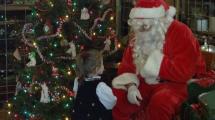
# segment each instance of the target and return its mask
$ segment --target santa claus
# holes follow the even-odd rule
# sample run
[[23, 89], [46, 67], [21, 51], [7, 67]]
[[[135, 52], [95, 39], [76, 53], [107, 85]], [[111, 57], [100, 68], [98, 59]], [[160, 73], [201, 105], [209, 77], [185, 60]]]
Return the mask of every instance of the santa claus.
[[176, 11], [174, 7], [168, 5], [162, 0], [139, 0], [131, 11], [129, 17], [128, 23], [135, 34], [135, 40], [133, 46], [128, 46], [125, 51], [121, 64], [118, 70], [119, 76], [114, 79], [112, 83], [114, 93], [117, 97], [117, 103], [113, 110], [113, 114], [114, 120], [130, 120], [132, 115], [140, 111], [144, 111], [144, 115], [141, 119], [148, 120], [172, 120], [174, 115], [178, 112], [182, 102], [187, 98], [187, 92], [186, 88], [187, 82], [197, 74], [204, 73], [205, 71], [205, 64], [202, 58], [198, 42], [193, 35], [192, 31], [184, 24], [178, 21], [173, 19]]

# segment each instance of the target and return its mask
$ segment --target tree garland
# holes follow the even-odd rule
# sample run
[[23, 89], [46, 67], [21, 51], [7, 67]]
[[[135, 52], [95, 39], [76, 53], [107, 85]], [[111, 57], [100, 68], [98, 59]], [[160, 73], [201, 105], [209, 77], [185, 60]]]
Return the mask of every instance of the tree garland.
[[93, 39], [88, 35], [86, 31], [81, 28], [80, 25], [79, 25], [75, 22], [72, 23], [76, 26], [74, 27], [77, 27], [84, 35], [84, 36], [91, 40]]
[[[34, 25], [31, 23], [26, 23], [23, 28], [22, 31], [22, 41], [27, 45], [30, 47], [36, 48], [38, 54], [42, 61], [48, 63], [52, 63], [51, 61], [47, 61], [42, 54], [40, 48], [36, 45], [34, 45], [31, 43], [29, 41], [26, 37], [25, 35], [26, 31], [27, 31]], [[63, 21], [60, 21], [59, 26], [57, 29], [57, 32], [55, 34], [49, 35], [39, 36], [41, 37], [36, 38], [36, 40], [41, 40], [51, 38], [56, 37], [60, 34], [62, 27]]]
[[92, 34], [92, 33], [99, 21], [104, 21], [106, 16], [107, 16], [108, 13], [112, 11], [112, 8], [108, 8], [110, 9], [107, 9], [104, 13], [102, 17], [99, 17], [94, 20], [94, 24], [93, 25], [90, 29], [90, 33]]

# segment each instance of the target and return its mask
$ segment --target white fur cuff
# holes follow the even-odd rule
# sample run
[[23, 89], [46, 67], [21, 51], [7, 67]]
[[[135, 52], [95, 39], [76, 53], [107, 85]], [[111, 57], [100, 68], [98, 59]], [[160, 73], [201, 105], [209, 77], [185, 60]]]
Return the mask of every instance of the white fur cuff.
[[141, 76], [145, 78], [145, 82], [149, 84], [156, 84], [159, 82], [155, 79], [157, 79], [160, 69], [161, 64], [163, 57], [163, 52], [162, 54], [160, 50], [156, 50], [152, 52], [149, 56], [143, 68], [141, 68], [140, 72]]
[[136, 74], [132, 73], [124, 73], [120, 75], [113, 79], [112, 84], [113, 88], [121, 89], [126, 90], [127, 90], [125, 86], [125, 85], [131, 83], [135, 83], [138, 87], [139, 85], [139, 79], [138, 79]]

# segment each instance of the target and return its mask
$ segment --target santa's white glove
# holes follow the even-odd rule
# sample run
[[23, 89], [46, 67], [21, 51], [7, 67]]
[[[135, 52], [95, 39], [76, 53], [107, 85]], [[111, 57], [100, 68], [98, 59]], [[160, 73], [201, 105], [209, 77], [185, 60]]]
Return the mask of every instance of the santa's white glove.
[[135, 104], [139, 106], [140, 104], [141, 99], [142, 101], [142, 97], [136, 85], [133, 85], [128, 88], [128, 92], [127, 96], [128, 100], [131, 104]]

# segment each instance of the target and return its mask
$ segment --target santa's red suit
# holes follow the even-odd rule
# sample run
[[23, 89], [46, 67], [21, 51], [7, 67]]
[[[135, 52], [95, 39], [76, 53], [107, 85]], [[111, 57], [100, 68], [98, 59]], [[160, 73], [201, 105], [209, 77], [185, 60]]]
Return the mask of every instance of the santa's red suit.
[[[144, 111], [143, 120], [172, 120], [174, 116], [179, 112], [181, 104], [187, 97], [187, 82], [191, 79], [197, 74], [205, 72], [205, 64], [203, 60], [198, 42], [193, 35], [192, 31], [184, 24], [176, 20], [173, 20], [168, 29], [166, 33], [162, 52], [159, 52], [159, 50], [154, 50], [149, 56], [144, 66], [142, 66], [142, 71], [155, 77], [161, 81], [157, 84], [147, 84], [143, 75], [140, 74], [136, 75], [137, 71], [133, 59], [133, 54], [134, 54], [132, 46], [127, 47], [125, 50], [122, 61], [118, 69], [119, 76], [114, 79], [112, 83], [114, 88], [113, 89], [114, 94], [117, 96], [117, 101], [116, 105], [113, 110], [113, 116], [114, 120], [130, 120], [131, 116], [136, 113], [140, 111]], [[136, 83], [142, 97], [141, 105], [132, 104], [128, 101], [127, 94], [127, 90], [126, 85], [130, 83]]]
[[[181, 102], [185, 100], [187, 95], [187, 81], [197, 74], [205, 72], [205, 65], [200, 53], [199, 45], [197, 41], [194, 37], [190, 29], [183, 24], [176, 20], [174, 20], [170, 26], [168, 30], [166, 35], [165, 42], [163, 50], [163, 55], [157, 56], [153, 56], [153, 54], [148, 58], [147, 62], [149, 69], [154, 67], [152, 66], [160, 66], [158, 77], [161, 79], [161, 83], [154, 85], [149, 85], [144, 82], [144, 77], [139, 75], [138, 77], [140, 81], [139, 89], [143, 98], [141, 107], [129, 103], [127, 99], [127, 94], [125, 90], [121, 89], [114, 89], [114, 92], [117, 97], [117, 102], [116, 106], [113, 110], [113, 115], [116, 120], [128, 120], [128, 117], [135, 112], [144, 108], [146, 115], [146, 120], [170, 120], [170, 116], [175, 114], [180, 106]], [[129, 46], [125, 51], [123, 57], [122, 61], [118, 69], [118, 75], [124, 75], [127, 73], [131, 73], [135, 74], [136, 70], [135, 66], [133, 62], [132, 52], [132, 47]], [[117, 79], [116, 81], [113, 81], [114, 86], [119, 86], [128, 83], [133, 82], [133, 80], [126, 79], [121, 81]], [[161, 57], [161, 63], [154, 61], [155, 57]]]

